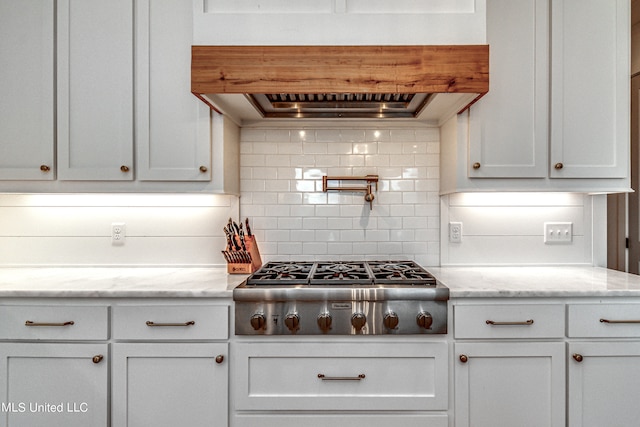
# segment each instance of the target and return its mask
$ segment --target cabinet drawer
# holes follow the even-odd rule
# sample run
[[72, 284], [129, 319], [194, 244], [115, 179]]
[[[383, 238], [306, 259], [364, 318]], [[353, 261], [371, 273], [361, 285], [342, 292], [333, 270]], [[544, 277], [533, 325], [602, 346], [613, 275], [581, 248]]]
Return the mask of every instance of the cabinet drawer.
[[113, 338], [124, 340], [204, 340], [227, 339], [229, 328], [229, 306], [225, 305], [159, 305], [155, 306], [139, 305], [125, 305], [113, 307]]
[[569, 305], [568, 312], [568, 337], [640, 337], [640, 304], [617, 304], [575, 304]]
[[479, 338], [483, 339], [518, 338], [564, 338], [565, 328], [564, 304], [512, 304], [508, 305], [454, 305], [454, 337], [470, 339]]
[[343, 413], [337, 414], [329, 414], [317, 413], [287, 414], [272, 415], [263, 413], [251, 414], [241, 414], [236, 416], [234, 426], [239, 427], [291, 427], [312, 426], [351, 427], [355, 426], [382, 427], [398, 426], [407, 427], [448, 427], [448, 417], [444, 414], [425, 414], [403, 413], [387, 414], [383, 413], [367, 414], [360, 413], [354, 414]]
[[79, 306], [57, 305], [46, 306], [42, 305], [12, 305], [10, 306], [0, 306], [0, 339], [15, 340], [104, 340], [108, 339], [108, 306]]
[[448, 403], [448, 348], [446, 342], [386, 343], [276, 343], [262, 341], [236, 344], [232, 351], [234, 355], [233, 378], [237, 379], [234, 399], [238, 410], [446, 410]]

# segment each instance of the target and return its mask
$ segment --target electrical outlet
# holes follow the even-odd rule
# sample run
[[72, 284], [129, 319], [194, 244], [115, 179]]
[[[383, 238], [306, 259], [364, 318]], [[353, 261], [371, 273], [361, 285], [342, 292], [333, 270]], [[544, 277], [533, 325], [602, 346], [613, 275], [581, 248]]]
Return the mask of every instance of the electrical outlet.
[[544, 244], [564, 244], [572, 242], [572, 222], [544, 222]]
[[120, 222], [116, 223], [111, 223], [111, 239], [112, 245], [120, 246], [125, 244], [126, 228], [126, 224]]
[[462, 241], [462, 222], [450, 222], [449, 225], [449, 242], [454, 243], [461, 243]]

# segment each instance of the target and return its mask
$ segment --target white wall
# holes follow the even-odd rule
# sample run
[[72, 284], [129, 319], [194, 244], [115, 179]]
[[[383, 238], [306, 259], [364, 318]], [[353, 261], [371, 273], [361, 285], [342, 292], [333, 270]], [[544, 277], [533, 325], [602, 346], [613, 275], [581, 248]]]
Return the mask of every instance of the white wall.
[[[229, 217], [238, 218], [238, 197], [231, 196], [193, 194], [5, 194], [0, 196], [0, 266], [46, 265], [51, 266], [200, 266], [225, 265], [220, 252], [225, 244], [222, 229]], [[125, 245], [113, 246], [111, 242], [111, 222], [124, 222], [126, 226]]]
[[[394, 128], [387, 126], [350, 127], [343, 124], [337, 128], [315, 127], [243, 128], [241, 134], [241, 215], [252, 218], [263, 260], [299, 260], [390, 259], [414, 259], [424, 265], [439, 265], [439, 128], [417, 127]], [[371, 211], [363, 193], [322, 192], [322, 176], [362, 176], [377, 173], [380, 179]], [[351, 185], [364, 185], [357, 181]]]
[[[510, 265], [593, 264], [593, 248], [594, 234], [602, 234], [598, 231], [593, 232], [594, 224], [598, 222], [593, 217], [593, 197], [584, 194], [564, 193], [465, 193], [442, 196], [442, 265]], [[544, 244], [544, 222], [571, 222], [573, 226], [573, 241], [566, 244]], [[450, 221], [463, 223], [463, 234], [461, 243], [449, 243], [448, 225]]]

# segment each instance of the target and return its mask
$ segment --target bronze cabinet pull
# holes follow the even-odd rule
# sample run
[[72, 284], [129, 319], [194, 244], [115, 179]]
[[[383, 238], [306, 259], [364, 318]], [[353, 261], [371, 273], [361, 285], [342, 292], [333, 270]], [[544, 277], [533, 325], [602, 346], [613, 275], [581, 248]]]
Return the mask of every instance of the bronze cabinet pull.
[[43, 172], [48, 172], [50, 171], [50, 167], [47, 165], [44, 164], [40, 166], [40, 170]]
[[59, 327], [70, 326], [75, 324], [74, 321], [70, 321], [58, 323], [37, 322], [33, 322], [33, 321], [28, 320], [26, 321], [25, 322], [25, 326], [34, 327], [38, 326], [49, 327]]
[[469, 357], [467, 355], [463, 354], [462, 353], [459, 357], [460, 362], [465, 363], [467, 363], [469, 359]]
[[206, 173], [208, 170], [209, 169], [205, 166], [201, 166], [200, 165], [199, 170], [202, 173]]
[[583, 355], [576, 353], [575, 352], [572, 356], [574, 360], [578, 362], [582, 362], [583, 360]]
[[564, 166], [563, 163], [559, 162], [555, 164], [554, 167], [557, 170], [563, 169]]
[[158, 323], [151, 321], [146, 321], [146, 325], [150, 327], [182, 327], [191, 326], [195, 325], [195, 321], [189, 321], [182, 323]]
[[365, 374], [360, 374], [356, 377], [328, 377], [323, 374], [318, 374], [317, 377], [323, 381], [359, 381], [365, 378]]
[[104, 358], [104, 356], [100, 354], [101, 355], [97, 355], [93, 356], [92, 361], [95, 364], [97, 364], [101, 362]]
[[130, 168], [128, 166], [124, 165], [123, 164], [120, 168], [121, 171], [125, 173], [130, 171]]
[[623, 320], [614, 320], [601, 318], [599, 321], [602, 323], [617, 324], [636, 324], [640, 323], [640, 320], [635, 319]]
[[220, 364], [223, 363], [224, 359], [224, 355], [217, 355], [215, 358], [216, 363]]
[[490, 320], [486, 320], [486, 324], [488, 325], [495, 326], [529, 326], [533, 324], [534, 322], [533, 318], [525, 321], [501, 322], [498, 322]]
[[472, 165], [473, 169], [477, 169], [476, 170], [481, 168], [481, 163], [477, 162], [476, 162]]

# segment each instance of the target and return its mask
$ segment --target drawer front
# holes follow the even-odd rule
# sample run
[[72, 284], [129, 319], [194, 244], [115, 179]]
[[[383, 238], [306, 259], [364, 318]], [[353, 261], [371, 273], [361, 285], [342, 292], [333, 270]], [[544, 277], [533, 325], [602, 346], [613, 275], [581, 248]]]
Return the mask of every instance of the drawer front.
[[571, 304], [568, 310], [568, 336], [571, 337], [640, 337], [640, 304]]
[[565, 313], [563, 304], [512, 304], [508, 305], [454, 305], [454, 338], [469, 339], [480, 339], [561, 338], [565, 335]]
[[440, 414], [386, 414], [382, 413], [370, 414], [335, 414], [315, 413], [267, 415], [263, 413], [257, 414], [242, 414], [235, 417], [234, 426], [239, 427], [294, 427], [311, 426], [350, 427], [358, 426], [377, 427], [391, 427], [395, 426], [408, 427], [448, 427], [448, 415]]
[[141, 305], [121, 305], [113, 307], [113, 338], [121, 340], [209, 340], [228, 339], [229, 333], [229, 305], [159, 305], [155, 306]]
[[9, 340], [108, 340], [108, 306], [30, 305], [8, 305], [0, 307], [0, 339]]
[[382, 344], [366, 343], [270, 343], [264, 342], [238, 343], [232, 350], [234, 360], [232, 366], [233, 378], [237, 378], [234, 399], [238, 410], [446, 410], [448, 402], [448, 348], [446, 342], [430, 343], [386, 343]]

